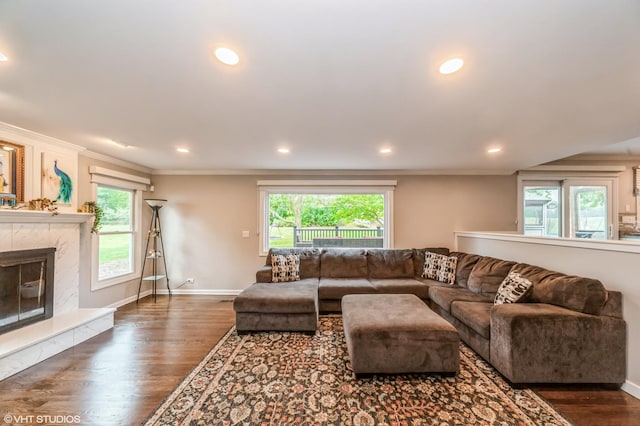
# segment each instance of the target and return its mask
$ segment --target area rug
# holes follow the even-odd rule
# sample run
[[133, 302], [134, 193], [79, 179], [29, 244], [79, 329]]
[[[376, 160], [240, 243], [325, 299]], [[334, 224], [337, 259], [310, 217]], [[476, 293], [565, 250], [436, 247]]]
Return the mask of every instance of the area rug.
[[433, 374], [384, 375], [356, 378], [351, 369], [343, 332], [341, 316], [322, 316], [316, 335], [284, 332], [257, 333], [239, 336], [233, 327], [147, 420], [146, 425], [422, 425], [476, 424], [494, 425], [567, 425], [571, 424], [531, 390], [513, 388], [490, 366], [465, 345], [461, 345], [460, 368], [456, 377]]

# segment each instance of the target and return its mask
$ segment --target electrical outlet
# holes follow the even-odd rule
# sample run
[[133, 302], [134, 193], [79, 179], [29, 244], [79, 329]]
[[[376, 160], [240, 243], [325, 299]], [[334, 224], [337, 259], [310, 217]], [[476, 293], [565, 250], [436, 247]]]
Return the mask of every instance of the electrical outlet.
[[191, 284], [192, 284], [196, 281], [195, 280], [194, 278], [187, 278], [186, 281], [186, 283]]

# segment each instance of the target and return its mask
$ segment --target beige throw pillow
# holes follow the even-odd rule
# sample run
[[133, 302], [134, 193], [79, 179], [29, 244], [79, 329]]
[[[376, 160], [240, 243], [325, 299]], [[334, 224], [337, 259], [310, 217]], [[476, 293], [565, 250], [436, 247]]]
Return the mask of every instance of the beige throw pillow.
[[276, 283], [279, 282], [300, 281], [300, 259], [299, 255], [292, 254], [290, 255], [271, 255], [272, 271], [272, 282]]
[[516, 272], [510, 272], [500, 285], [494, 300], [494, 305], [509, 303], [516, 303], [524, 299], [526, 295], [532, 287], [532, 282]]
[[447, 256], [430, 252], [425, 252], [425, 261], [423, 273], [422, 277], [435, 280], [451, 285], [455, 284], [457, 261], [457, 257], [451, 256]]

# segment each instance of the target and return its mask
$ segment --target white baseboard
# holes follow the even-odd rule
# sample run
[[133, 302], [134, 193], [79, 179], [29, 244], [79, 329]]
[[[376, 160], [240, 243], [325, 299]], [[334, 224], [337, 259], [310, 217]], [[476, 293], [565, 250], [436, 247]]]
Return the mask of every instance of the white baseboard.
[[[137, 294], [136, 294], [106, 306], [104, 307], [111, 308], [117, 308], [137, 300]], [[144, 291], [140, 293], [140, 298], [146, 297], [152, 293], [153, 292], [149, 289]]]
[[[177, 295], [205, 295], [228, 296], [235, 296], [239, 294], [242, 290], [236, 289], [188, 289], [178, 288], [176, 289], [172, 289], [172, 294]], [[165, 295], [169, 293], [166, 288], [156, 290], [157, 294], [161, 294]]]
[[640, 386], [634, 383], [627, 380], [621, 387], [621, 389], [637, 399], [640, 399]]
[[[228, 296], [236, 296], [243, 290], [233, 289], [185, 289], [179, 288], [177, 289], [172, 289], [172, 294], [179, 295], [205, 295]], [[137, 300], [137, 294], [136, 294], [106, 306], [108, 308], [117, 308]], [[140, 297], [141, 299], [152, 294], [152, 289], [141, 292]], [[157, 294], [167, 295], [169, 291], [165, 288], [163, 289], [158, 289]]]

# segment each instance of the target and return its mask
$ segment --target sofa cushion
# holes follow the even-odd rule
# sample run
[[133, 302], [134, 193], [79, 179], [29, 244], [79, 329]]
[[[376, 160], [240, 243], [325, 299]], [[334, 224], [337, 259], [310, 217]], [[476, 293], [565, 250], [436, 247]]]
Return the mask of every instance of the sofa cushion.
[[377, 293], [388, 294], [412, 294], [417, 296], [422, 299], [429, 299], [429, 285], [417, 280], [410, 278], [401, 278], [399, 279], [371, 279], [370, 282], [375, 289]]
[[576, 276], [563, 275], [561, 276], [554, 276], [546, 279], [534, 286], [530, 298], [531, 302], [545, 303], [563, 307], [578, 312], [594, 315], [600, 315], [608, 295], [606, 290], [600, 281], [593, 279]]
[[366, 251], [362, 249], [325, 249], [321, 251], [320, 260], [320, 278], [367, 278], [367, 262]]
[[300, 281], [300, 260], [299, 255], [291, 254], [289, 255], [271, 255], [272, 271], [272, 282], [275, 283], [279, 282]]
[[312, 278], [294, 282], [274, 283], [259, 283], [253, 284], [236, 296], [234, 300], [234, 311], [239, 312], [268, 313], [312, 313], [317, 311], [318, 278]]
[[455, 301], [485, 302], [489, 303], [493, 302], [493, 298], [489, 296], [485, 296], [474, 293], [465, 288], [457, 286], [431, 286], [429, 289], [429, 298], [436, 304], [449, 313], [451, 312], [451, 303]]
[[368, 270], [368, 275], [370, 279], [403, 278], [412, 278], [414, 275], [413, 260], [413, 255], [412, 251], [408, 249], [404, 250], [395, 249], [369, 249], [366, 254]]
[[452, 252], [450, 255], [458, 258], [456, 269], [456, 284], [463, 287], [468, 287], [468, 278], [473, 268], [482, 256], [460, 252]]
[[451, 305], [451, 314], [460, 321], [486, 339], [490, 339], [490, 328], [492, 303], [454, 301]]
[[444, 247], [436, 247], [432, 248], [428, 248], [412, 249], [414, 270], [414, 277], [421, 277], [424, 271], [425, 255], [426, 252], [430, 252], [445, 255], [449, 255], [449, 249]]
[[439, 281], [421, 277], [417, 278], [414, 279], [430, 287], [433, 286], [445, 286], [451, 288], [452, 286], [448, 284], [443, 283]]
[[497, 293], [494, 300], [494, 304], [516, 303], [524, 300], [526, 296], [530, 291], [533, 283], [516, 272], [510, 272], [503, 281], [498, 289]]
[[457, 262], [457, 258], [451, 255], [451, 257], [430, 252], [425, 252], [425, 258], [424, 271], [422, 276], [425, 278], [432, 279], [448, 284], [453, 285], [455, 281], [455, 274]]
[[348, 279], [340, 278], [321, 278], [319, 282], [318, 295], [320, 299], [340, 299], [347, 294], [365, 294], [376, 293], [375, 289], [367, 279], [363, 278], [354, 278]]
[[300, 275], [301, 279], [312, 278], [320, 278], [320, 249], [314, 248], [273, 248], [269, 250], [269, 254], [266, 259], [266, 266], [271, 266], [271, 255], [284, 255], [295, 254], [300, 257]]
[[548, 278], [555, 277], [564, 276], [564, 274], [550, 270], [537, 266], [524, 263], [516, 263], [512, 268], [510, 272], [514, 272], [519, 274], [523, 277], [531, 281], [533, 285], [537, 284]]
[[468, 288], [475, 293], [482, 295], [486, 295], [494, 297], [500, 285], [516, 262], [502, 260], [489, 257], [481, 257], [472, 269], [467, 282]]

